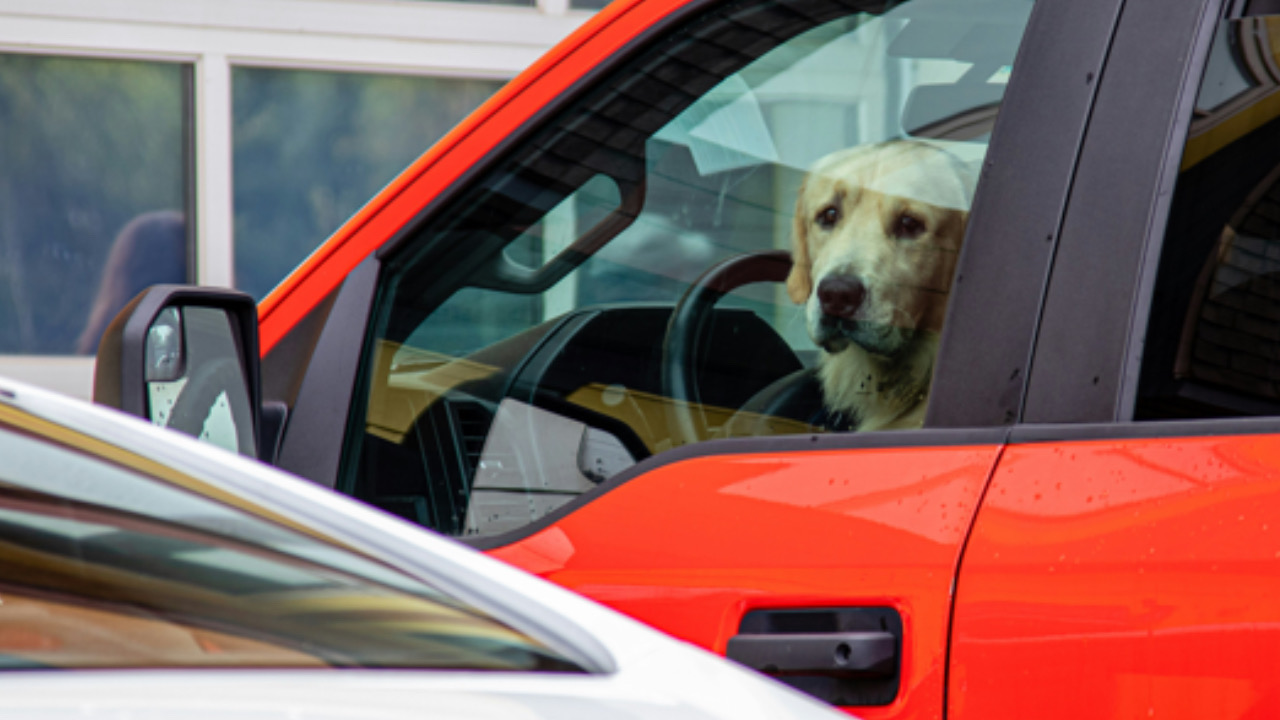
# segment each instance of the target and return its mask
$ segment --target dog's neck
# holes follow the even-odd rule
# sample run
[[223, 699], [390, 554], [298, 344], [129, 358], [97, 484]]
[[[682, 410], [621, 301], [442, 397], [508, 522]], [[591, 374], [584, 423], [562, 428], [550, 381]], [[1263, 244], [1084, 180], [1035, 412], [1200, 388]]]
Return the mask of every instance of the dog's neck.
[[823, 353], [819, 374], [830, 410], [850, 414], [855, 420], [854, 425], [858, 431], [916, 428], [922, 426], [938, 341], [936, 333], [925, 333], [914, 340], [903, 356], [893, 359], [873, 355], [856, 346], [836, 354]]

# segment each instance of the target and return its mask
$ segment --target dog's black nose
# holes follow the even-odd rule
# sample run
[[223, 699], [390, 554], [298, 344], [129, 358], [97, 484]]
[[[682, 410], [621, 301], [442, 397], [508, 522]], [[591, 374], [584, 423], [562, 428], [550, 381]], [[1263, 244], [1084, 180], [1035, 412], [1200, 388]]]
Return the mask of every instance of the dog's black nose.
[[827, 315], [842, 318], [852, 319], [864, 301], [866, 294], [866, 287], [856, 278], [849, 275], [825, 277], [819, 284], [817, 291], [817, 295], [822, 312]]

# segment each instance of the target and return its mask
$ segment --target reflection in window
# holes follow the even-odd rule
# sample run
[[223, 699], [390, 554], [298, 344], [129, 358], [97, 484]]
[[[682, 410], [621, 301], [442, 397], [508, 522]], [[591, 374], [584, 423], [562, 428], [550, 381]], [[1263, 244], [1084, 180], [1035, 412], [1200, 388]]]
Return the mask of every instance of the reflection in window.
[[260, 299], [394, 176], [500, 86], [498, 81], [432, 78], [236, 67], [233, 71], [233, 146], [236, 261], [236, 286]]
[[[538, 641], [388, 565], [355, 552], [315, 532], [300, 532], [280, 522], [283, 518], [248, 501], [173, 472], [165, 483], [126, 466], [131, 456], [114, 448], [111, 463], [28, 434], [40, 426], [23, 425], [24, 433], [0, 429], [0, 543], [0, 669], [111, 667], [296, 667], [319, 666], [571, 671], [580, 670]], [[59, 439], [82, 448], [96, 443], [58, 427]]]
[[[478, 180], [386, 262], [375, 325], [379, 334], [367, 361], [368, 401], [365, 415], [352, 418], [365, 443], [346, 468], [337, 489], [447, 534], [492, 537], [524, 527], [651, 456], [704, 439], [845, 429], [826, 412], [813, 368], [818, 352], [803, 311], [762, 267], [787, 269], [800, 186], [813, 162], [837, 152], [904, 138], [928, 157], [950, 157], [949, 177], [962, 177], [982, 159], [1032, 4], [1020, 0], [910, 0], [875, 15], [855, 0], [759, 0], [700, 15], [596, 85]], [[703, 282], [694, 282], [722, 260], [755, 257]], [[937, 243], [931, 257], [954, 258], [954, 245]], [[958, 242], [960, 224], [947, 237]]]
[[0, 337], [0, 353], [44, 354], [93, 353], [106, 320], [141, 288], [159, 282], [188, 281], [188, 240], [183, 215], [190, 175], [188, 144], [190, 120], [185, 111], [190, 66], [163, 63], [0, 54], [0, 122], [5, 138], [0, 145]]

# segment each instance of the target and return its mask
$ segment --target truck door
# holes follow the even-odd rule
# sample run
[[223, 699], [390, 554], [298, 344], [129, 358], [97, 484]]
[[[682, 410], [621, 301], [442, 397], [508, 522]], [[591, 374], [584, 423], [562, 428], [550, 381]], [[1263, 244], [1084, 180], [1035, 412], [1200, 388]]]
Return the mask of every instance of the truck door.
[[[346, 281], [320, 334], [283, 440], [280, 464], [586, 594], [674, 634], [739, 659], [867, 717], [929, 717], [941, 714], [950, 595], [962, 541], [1019, 403], [1052, 238], [1094, 87], [1077, 80], [1099, 69], [1118, 3], [1090, 0], [1088, 13], [1035, 8], [1026, 0], [914, 0], [891, 4], [845, 0], [746, 0], [684, 6], [576, 86], [407, 224]], [[910, 331], [929, 344], [939, 343], [948, 293], [963, 333], [946, 335], [931, 372], [942, 391], [922, 429], [850, 433], [860, 419], [826, 407], [810, 321], [787, 287], [796, 224], [838, 221], [836, 204], [861, 191], [961, 219], [958, 226], [930, 228], [925, 217], [889, 215], [873, 230], [899, 253], [931, 256], [937, 271], [925, 282], [937, 312]], [[811, 167], [850, 147], [914, 151], [943, 162], [945, 177], [902, 164], [872, 187], [838, 184], [828, 201], [808, 207], [799, 200]], [[360, 349], [352, 409], [331, 401], [351, 385], [324, 374]], [[957, 263], [968, 283], [953, 286]], [[368, 228], [392, 221], [370, 216]]]
[[1280, 20], [1263, 4], [1186, 3], [1156, 7], [1130, 4], [1116, 36], [1060, 243], [1027, 396], [1028, 426], [1014, 430], [976, 519], [958, 580], [949, 687], [949, 718], [1042, 717], [1263, 718], [1280, 714], [1275, 669], [1280, 661], [1280, 450], [1280, 282], [1280, 111], [1276, 51]]

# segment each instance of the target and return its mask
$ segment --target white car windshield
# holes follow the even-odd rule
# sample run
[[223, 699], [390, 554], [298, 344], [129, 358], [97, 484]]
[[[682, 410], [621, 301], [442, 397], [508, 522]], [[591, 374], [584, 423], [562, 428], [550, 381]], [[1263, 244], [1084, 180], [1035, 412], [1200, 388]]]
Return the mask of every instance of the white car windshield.
[[581, 672], [580, 668], [530, 637], [425, 584], [240, 498], [156, 463], [19, 412], [5, 413], [0, 422], [0, 536], [0, 665], [8, 669], [135, 667], [386, 667]]

